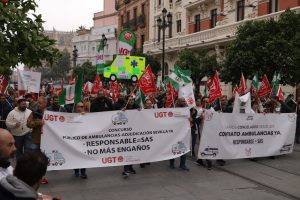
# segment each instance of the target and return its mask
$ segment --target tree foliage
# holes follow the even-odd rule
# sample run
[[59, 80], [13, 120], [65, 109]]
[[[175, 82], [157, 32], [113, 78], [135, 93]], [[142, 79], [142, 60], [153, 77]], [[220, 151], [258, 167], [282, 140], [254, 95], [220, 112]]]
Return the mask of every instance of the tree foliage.
[[0, 3], [0, 65], [1, 71], [9, 72], [11, 68], [17, 67], [18, 63], [23, 63], [30, 67], [37, 67], [42, 66], [42, 61], [46, 60], [52, 63], [58, 51], [57, 49], [53, 47], [55, 41], [50, 39], [43, 34], [43, 23], [42, 16], [34, 14], [37, 5], [34, 0], [11, 0], [6, 4]]
[[201, 80], [204, 77], [213, 75], [215, 71], [219, 69], [219, 65], [217, 61], [216, 56], [215, 54], [211, 55], [207, 52], [209, 51], [201, 50], [189, 49], [185, 49], [180, 51], [178, 55], [179, 59], [176, 63], [181, 69], [190, 70], [191, 70], [191, 77], [194, 83], [198, 84]]
[[44, 66], [37, 69], [36, 70], [36, 71], [41, 72], [42, 78], [41, 76], [42, 81], [44, 81], [49, 82], [51, 79], [56, 80], [60, 80], [64, 78], [66, 78], [67, 74], [71, 68], [70, 54], [65, 48], [64, 50], [59, 52], [59, 56], [58, 57], [52, 64], [50, 63], [46, 63]]
[[96, 73], [96, 67], [89, 61], [86, 62], [81, 65], [77, 66], [74, 68], [73, 69], [73, 77], [78, 74], [79, 74], [80, 71], [83, 71], [83, 80], [84, 82], [91, 81], [89, 82], [94, 82], [95, 77]]
[[275, 71], [280, 72], [282, 77], [281, 82], [293, 85], [300, 82], [300, 72], [299, 68], [300, 64], [300, 15], [290, 10], [288, 10], [281, 15], [278, 21], [272, 19], [267, 21], [250, 21], [239, 27], [237, 33], [237, 38], [229, 46], [226, 52], [226, 58], [221, 73], [221, 80], [228, 82], [238, 82], [240, 77], [241, 72], [243, 72], [244, 76], [251, 79], [257, 71], [261, 77], [265, 74], [271, 79]]

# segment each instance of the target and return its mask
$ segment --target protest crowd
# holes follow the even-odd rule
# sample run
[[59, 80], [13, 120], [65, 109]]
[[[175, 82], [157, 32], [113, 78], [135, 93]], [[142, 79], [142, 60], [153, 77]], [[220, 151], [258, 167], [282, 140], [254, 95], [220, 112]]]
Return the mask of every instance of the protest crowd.
[[[206, 111], [226, 113], [297, 113], [295, 142], [300, 144], [300, 96], [296, 97], [291, 94], [284, 98], [279, 84], [274, 79], [270, 85], [265, 76], [259, 88], [253, 84], [248, 88], [242, 74], [239, 86], [235, 86], [232, 98], [222, 94], [221, 88], [217, 73], [206, 82], [207, 95], [202, 92], [195, 94], [192, 86], [192, 96], [185, 96], [181, 89], [193, 83], [179, 69], [175, 70], [177, 79], [170, 79], [158, 85], [154, 81], [151, 71], [148, 67], [148, 77], [141, 77], [137, 83], [128, 85], [116, 82], [105, 82], [100, 80], [100, 76], [97, 74], [92, 89], [81, 82], [80, 95], [68, 100], [63, 83], [60, 88], [54, 88], [54, 84], [47, 88], [41, 89], [38, 94], [27, 91], [21, 91], [16, 88], [8, 87], [0, 92], [0, 199], [58, 199], [37, 193], [40, 184], [47, 184], [48, 180], [45, 176], [49, 160], [41, 150], [41, 138], [44, 123], [43, 116], [45, 111], [86, 114], [90, 112], [98, 112], [135, 110], [168, 108], [173, 107], [189, 107], [190, 137], [191, 141], [190, 154], [184, 154], [180, 156], [179, 168], [183, 171], [190, 171], [186, 163], [187, 156], [191, 157], [197, 165], [206, 167], [210, 171], [213, 165], [213, 160], [207, 159], [199, 159], [196, 151], [200, 140]], [[83, 168], [74, 170], [74, 177], [88, 179], [88, 170]], [[125, 165], [121, 176], [127, 177], [131, 174], [137, 174], [133, 165]], [[82, 80], [79, 74], [74, 79], [70, 77], [69, 86], [77, 87], [78, 82]], [[168, 166], [172, 169], [176, 168], [175, 159], [171, 159]], [[226, 164], [226, 160], [218, 159], [215, 164], [222, 166]], [[10, 162], [10, 158], [16, 158], [16, 163], [14, 170]], [[148, 167], [151, 163], [140, 163], [140, 168]], [[247, 94], [249, 98], [242, 98]], [[258, 158], [250, 158], [254, 160]]]

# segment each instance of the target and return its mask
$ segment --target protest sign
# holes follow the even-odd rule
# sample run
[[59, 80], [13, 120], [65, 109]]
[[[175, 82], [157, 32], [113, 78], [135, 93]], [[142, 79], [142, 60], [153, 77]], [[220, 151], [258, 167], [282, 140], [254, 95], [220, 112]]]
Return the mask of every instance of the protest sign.
[[203, 130], [198, 155], [198, 157], [204, 159], [234, 159], [243, 158], [262, 157], [286, 154], [292, 152], [294, 143], [296, 123], [296, 113], [276, 114], [243, 114], [221, 113], [206, 111]]
[[101, 167], [125, 165], [152, 162], [170, 159], [178, 157], [190, 151], [190, 139], [189, 110], [186, 108], [172, 108], [168, 109], [146, 109], [141, 111], [135, 110], [92, 113], [87, 113], [83, 115], [79, 113], [66, 113], [46, 111], [44, 115], [44, 124], [41, 144], [41, 148], [50, 159], [50, 165], [47, 170], [55, 170], [81, 168]]
[[40, 90], [41, 74], [42, 73], [38, 72], [26, 71], [18, 70], [18, 90], [24, 90], [30, 93], [30, 92], [35, 93], [39, 93]]

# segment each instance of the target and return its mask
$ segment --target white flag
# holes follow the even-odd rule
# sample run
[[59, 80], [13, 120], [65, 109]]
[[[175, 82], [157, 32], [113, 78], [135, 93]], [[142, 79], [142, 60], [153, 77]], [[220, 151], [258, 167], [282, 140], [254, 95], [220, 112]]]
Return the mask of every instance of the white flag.
[[179, 88], [179, 97], [181, 97], [185, 98], [185, 99], [187, 103], [190, 108], [196, 106], [195, 101], [195, 99], [193, 89], [193, 85], [194, 84], [190, 83], [185, 86]]

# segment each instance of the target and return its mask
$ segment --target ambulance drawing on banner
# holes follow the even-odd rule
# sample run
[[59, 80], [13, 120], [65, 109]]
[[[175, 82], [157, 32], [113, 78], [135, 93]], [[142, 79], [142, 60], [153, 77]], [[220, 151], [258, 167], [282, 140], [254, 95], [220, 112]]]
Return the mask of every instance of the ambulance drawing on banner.
[[219, 152], [218, 148], [214, 148], [208, 147], [204, 149], [205, 150], [201, 152], [201, 156], [203, 157], [210, 156], [216, 157], [216, 156]]
[[183, 154], [183, 153], [187, 152], [187, 149], [185, 145], [182, 141], [180, 141], [176, 144], [172, 145], [172, 153], [175, 155], [179, 154]]
[[128, 119], [125, 114], [124, 112], [118, 112], [118, 113], [112, 116], [112, 123], [115, 125], [126, 125], [124, 124], [128, 123]]
[[49, 162], [49, 167], [50, 165], [54, 166], [63, 165], [65, 163], [65, 159], [62, 154], [58, 151], [56, 150], [54, 150], [50, 153], [46, 153], [47, 158], [48, 156]]

